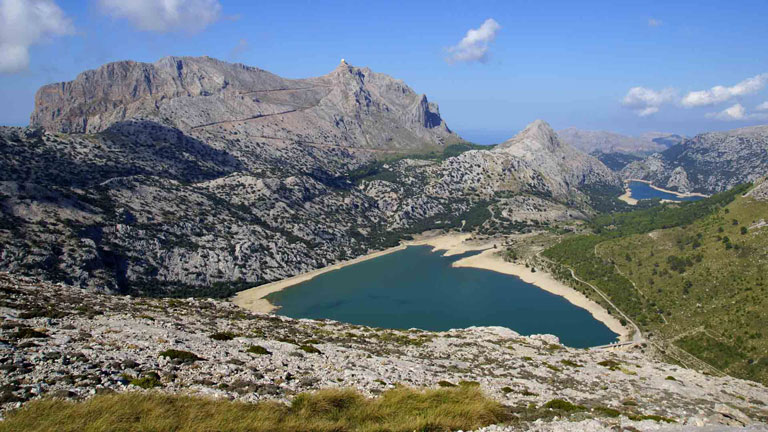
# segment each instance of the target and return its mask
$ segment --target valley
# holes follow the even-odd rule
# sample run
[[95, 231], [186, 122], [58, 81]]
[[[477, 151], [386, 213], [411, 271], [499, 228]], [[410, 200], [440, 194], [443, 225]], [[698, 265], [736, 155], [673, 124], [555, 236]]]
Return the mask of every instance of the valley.
[[[545, 120], [533, 120], [517, 134], [491, 147], [470, 143], [449, 128], [437, 105], [396, 78], [342, 61], [329, 74], [291, 80], [251, 66], [203, 57], [165, 57], [153, 63], [119, 61], [80, 73], [74, 80], [40, 87], [28, 127], [0, 127], [0, 353], [2, 428], [45, 417], [23, 413], [119, 405], [135, 418], [134, 406], [205, 404], [216, 397], [217, 410], [241, 409], [227, 399], [284, 411], [283, 419], [267, 419], [279, 431], [306, 399], [326, 403], [325, 397], [385, 411], [387, 397], [471, 400], [489, 420], [461, 423], [459, 416], [437, 417], [434, 430], [489, 427], [493, 430], [598, 430], [627, 426], [643, 430], [665, 430], [672, 423], [694, 427], [762, 426], [768, 419], [768, 342], [765, 294], [768, 194], [765, 126], [688, 136], [654, 132], [633, 138], [606, 131], [554, 130]], [[396, 431], [431, 426], [410, 418]], [[383, 427], [375, 416], [359, 422], [372, 430]], [[324, 422], [317, 430], [340, 430]]]

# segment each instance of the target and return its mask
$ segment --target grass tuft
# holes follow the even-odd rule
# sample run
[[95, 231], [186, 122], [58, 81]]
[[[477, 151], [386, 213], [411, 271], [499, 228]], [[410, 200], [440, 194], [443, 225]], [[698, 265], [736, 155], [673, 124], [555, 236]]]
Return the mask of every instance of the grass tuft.
[[0, 423], [0, 431], [55, 430], [62, 432], [124, 432], [137, 430], [190, 432], [205, 431], [272, 431], [276, 432], [306, 430], [321, 432], [342, 431], [424, 431], [471, 430], [509, 420], [511, 416], [502, 405], [486, 397], [478, 388], [465, 386], [447, 389], [418, 390], [401, 387], [386, 391], [379, 398], [367, 399], [355, 391], [346, 389], [332, 389], [300, 394], [288, 405], [275, 402], [261, 402], [254, 404], [216, 399], [149, 392], [98, 395], [86, 401], [78, 402], [49, 399], [33, 401], [21, 409], [9, 413], [6, 420]]

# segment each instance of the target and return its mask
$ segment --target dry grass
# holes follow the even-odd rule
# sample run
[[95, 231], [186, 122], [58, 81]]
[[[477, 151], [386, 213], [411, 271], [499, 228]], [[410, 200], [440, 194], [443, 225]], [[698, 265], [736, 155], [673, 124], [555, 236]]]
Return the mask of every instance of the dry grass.
[[263, 402], [252, 404], [198, 397], [171, 395], [156, 392], [144, 393], [137, 392], [96, 396], [84, 402], [72, 402], [60, 400], [46, 400], [34, 401], [17, 411], [10, 413], [5, 421], [0, 423], [0, 431], [120, 432], [125, 431], [331, 431], [425, 431], [470, 430], [491, 424], [503, 422], [509, 418], [508, 412], [502, 405], [488, 398], [476, 387], [463, 386], [445, 389], [416, 390], [402, 387], [390, 390], [373, 399], [368, 399], [353, 390], [332, 389], [300, 394], [288, 405], [275, 402]]

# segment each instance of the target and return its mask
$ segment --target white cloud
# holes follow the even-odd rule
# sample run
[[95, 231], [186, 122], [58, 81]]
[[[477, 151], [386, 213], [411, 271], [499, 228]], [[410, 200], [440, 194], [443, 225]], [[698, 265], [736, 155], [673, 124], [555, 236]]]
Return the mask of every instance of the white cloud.
[[768, 73], [764, 73], [744, 80], [731, 87], [719, 86], [715, 86], [708, 90], [689, 92], [681, 101], [683, 106], [688, 107], [708, 106], [727, 101], [734, 97], [748, 95], [759, 91], [768, 84]]
[[755, 109], [755, 110], [760, 111], [768, 111], [768, 101], [765, 101], [757, 106]]
[[140, 30], [159, 32], [183, 31], [193, 33], [201, 31], [211, 24], [219, 20], [222, 7], [218, 0], [99, 0], [102, 10], [114, 18], [126, 19]]
[[747, 118], [746, 109], [742, 105], [738, 103], [717, 113], [711, 113], [707, 114], [707, 117], [713, 118], [721, 120], [743, 120]]
[[677, 97], [677, 90], [670, 88], [658, 91], [652, 89], [641, 87], [632, 87], [622, 100], [622, 105], [627, 108], [631, 109], [639, 116], [644, 117], [658, 112], [661, 106], [668, 103], [674, 102]]
[[[764, 120], [768, 119], [768, 113], [748, 113], [746, 109], [741, 104], [737, 103], [717, 113], [710, 113], [706, 115], [707, 117], [726, 121], [755, 120]], [[760, 110], [762, 105], [766, 105], [767, 104], [762, 104], [756, 108]]]
[[661, 20], [653, 18], [649, 18], [648, 21], [648, 26], [651, 27], [658, 27], [662, 25], [664, 23]]
[[448, 63], [461, 62], [472, 62], [474, 61], [485, 62], [488, 57], [489, 45], [495, 38], [501, 27], [493, 18], [488, 18], [478, 29], [470, 29], [462, 40], [456, 45], [447, 49], [450, 55], [447, 59]]
[[74, 27], [71, 21], [57, 5], [53, 0], [0, 0], [0, 72], [5, 73], [18, 72], [27, 69], [30, 59], [29, 50], [30, 46], [44, 42], [52, 37], [70, 34], [74, 33]]

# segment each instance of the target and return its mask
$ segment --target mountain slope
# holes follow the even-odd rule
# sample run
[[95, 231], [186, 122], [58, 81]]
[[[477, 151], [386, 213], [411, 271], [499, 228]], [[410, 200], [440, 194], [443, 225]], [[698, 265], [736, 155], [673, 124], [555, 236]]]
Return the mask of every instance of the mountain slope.
[[570, 237], [545, 252], [546, 256], [570, 267], [581, 277], [591, 281], [638, 324], [658, 348], [687, 364], [686, 355], [704, 361], [710, 370], [766, 383], [768, 379], [768, 336], [764, 331], [768, 323], [768, 278], [768, 257], [765, 246], [768, 242], [768, 214], [767, 183], [763, 182], [742, 197], [747, 188], [741, 187], [695, 203], [664, 205], [656, 208], [629, 213], [602, 216], [593, 222], [597, 235]]
[[723, 132], [713, 132], [701, 134], [691, 139], [687, 139], [661, 153], [655, 154], [642, 161], [633, 162], [625, 167], [621, 172], [622, 177], [628, 179], [633, 178], [651, 181], [658, 186], [682, 192], [716, 193], [726, 190], [738, 184], [753, 181], [768, 173], [768, 126], [755, 126]]
[[[74, 400], [112, 391], [139, 397], [149, 391], [169, 395], [197, 395], [244, 402], [294, 399], [299, 392], [328, 388], [354, 388], [369, 397], [398, 386], [431, 387], [461, 386], [479, 389], [510, 409], [512, 423], [497, 430], [531, 430], [531, 424], [541, 431], [584, 430], [610, 430], [618, 422], [645, 430], [656, 430], [666, 418], [689, 425], [740, 425], [768, 420], [768, 394], [763, 386], [730, 377], [711, 377], [689, 369], [654, 361], [641, 351], [584, 350], [565, 347], [552, 335], [522, 336], [508, 329], [497, 327], [477, 327], [440, 332], [378, 329], [329, 321], [301, 320], [250, 313], [227, 302], [204, 299], [142, 299], [85, 293], [80, 290], [0, 273], [0, 298], [4, 320], [0, 330], [2, 365], [0, 411], [5, 411], [42, 395]], [[340, 397], [319, 406], [298, 411], [313, 416], [339, 416], [358, 405], [339, 407]], [[132, 420], [114, 416], [112, 410], [106, 414], [106, 429], [119, 420], [123, 429]], [[327, 430], [339, 430], [338, 421], [331, 421]], [[405, 430], [423, 430], [423, 422]], [[424, 420], [429, 412], [422, 411], [418, 418]], [[157, 387], [142, 393], [139, 387]], [[412, 397], [402, 402], [414, 405]], [[435, 397], [433, 403], [446, 401]]]

